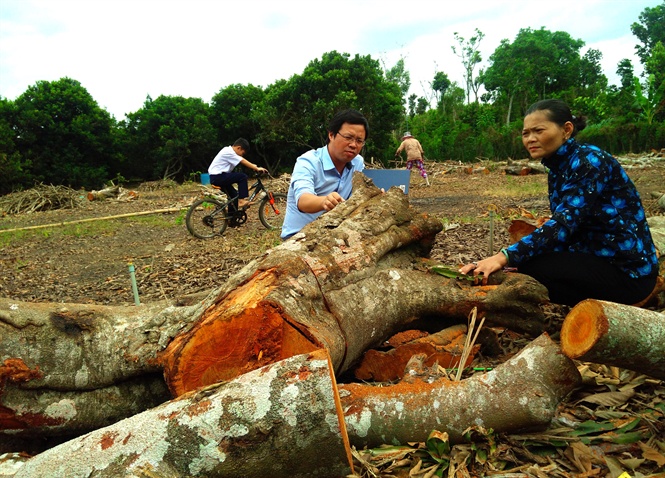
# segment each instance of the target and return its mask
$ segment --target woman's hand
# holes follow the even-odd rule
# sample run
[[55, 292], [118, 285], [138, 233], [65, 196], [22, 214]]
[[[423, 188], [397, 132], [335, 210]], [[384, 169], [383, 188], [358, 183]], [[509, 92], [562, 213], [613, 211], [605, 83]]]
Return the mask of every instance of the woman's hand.
[[482, 276], [482, 284], [487, 285], [489, 275], [503, 268], [508, 262], [506, 257], [501, 251], [495, 255], [477, 262], [473, 262], [462, 266], [459, 270], [460, 273], [467, 274], [471, 273], [475, 276]]

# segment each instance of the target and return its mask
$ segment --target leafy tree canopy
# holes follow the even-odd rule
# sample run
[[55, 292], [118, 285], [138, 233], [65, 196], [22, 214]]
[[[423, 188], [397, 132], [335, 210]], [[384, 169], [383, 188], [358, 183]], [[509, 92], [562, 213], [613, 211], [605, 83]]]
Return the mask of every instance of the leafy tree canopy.
[[97, 103], [78, 81], [68, 78], [64, 78], [53, 82], [39, 81], [16, 99], [14, 106], [16, 110], [15, 120], [16, 146], [24, 161], [29, 162], [31, 180], [52, 184], [67, 184], [74, 187], [99, 188], [107, 177], [108, 166], [115, 159], [112, 132], [115, 122], [107, 111], [99, 107]]
[[652, 8], [647, 7], [639, 16], [639, 22], [634, 22], [631, 26], [631, 32], [643, 43], [640, 45], [636, 45], [635, 48], [638, 56], [644, 65], [651, 55], [651, 50], [655, 47], [658, 42], [665, 44], [665, 1], [660, 4]]

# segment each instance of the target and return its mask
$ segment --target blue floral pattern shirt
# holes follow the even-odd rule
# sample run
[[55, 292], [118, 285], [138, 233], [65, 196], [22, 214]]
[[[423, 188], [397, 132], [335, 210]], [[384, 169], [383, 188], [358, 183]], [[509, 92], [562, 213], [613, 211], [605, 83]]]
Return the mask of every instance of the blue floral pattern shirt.
[[593, 145], [581, 144], [571, 138], [560, 147], [555, 154], [542, 160], [542, 164], [549, 168], [548, 187], [551, 217], [545, 224], [506, 249], [510, 266], [516, 266], [538, 255], [545, 253], [566, 251], [590, 254], [605, 258], [633, 278], [655, 275], [658, 269], [656, 251], [638, 192], [620, 164], [613, 156]]

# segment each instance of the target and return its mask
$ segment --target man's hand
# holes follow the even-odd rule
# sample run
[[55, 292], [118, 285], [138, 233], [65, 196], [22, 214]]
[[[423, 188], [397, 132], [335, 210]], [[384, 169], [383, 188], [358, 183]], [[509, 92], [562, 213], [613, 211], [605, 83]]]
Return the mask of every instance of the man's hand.
[[324, 211], [329, 211], [335, 208], [340, 203], [344, 202], [344, 200], [337, 192], [333, 192], [322, 198], [323, 200], [322, 207]]

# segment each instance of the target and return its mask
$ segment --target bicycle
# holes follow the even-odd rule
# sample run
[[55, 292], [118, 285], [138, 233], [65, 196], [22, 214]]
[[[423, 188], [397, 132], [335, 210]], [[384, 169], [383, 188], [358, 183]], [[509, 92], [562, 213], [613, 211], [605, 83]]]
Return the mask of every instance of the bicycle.
[[[217, 191], [208, 194], [203, 198], [196, 201], [190, 206], [186, 214], [185, 222], [188, 230], [195, 238], [206, 239], [221, 236], [229, 226], [237, 227], [247, 222], [247, 207], [237, 208], [238, 195], [231, 197], [228, 193], [217, 186], [210, 186]], [[262, 193], [264, 194], [259, 203], [258, 215], [261, 222], [267, 229], [274, 229], [281, 228], [286, 210], [287, 195], [283, 193], [275, 193], [268, 191], [257, 175], [256, 181], [249, 189], [250, 194], [248, 200], [252, 202]]]

